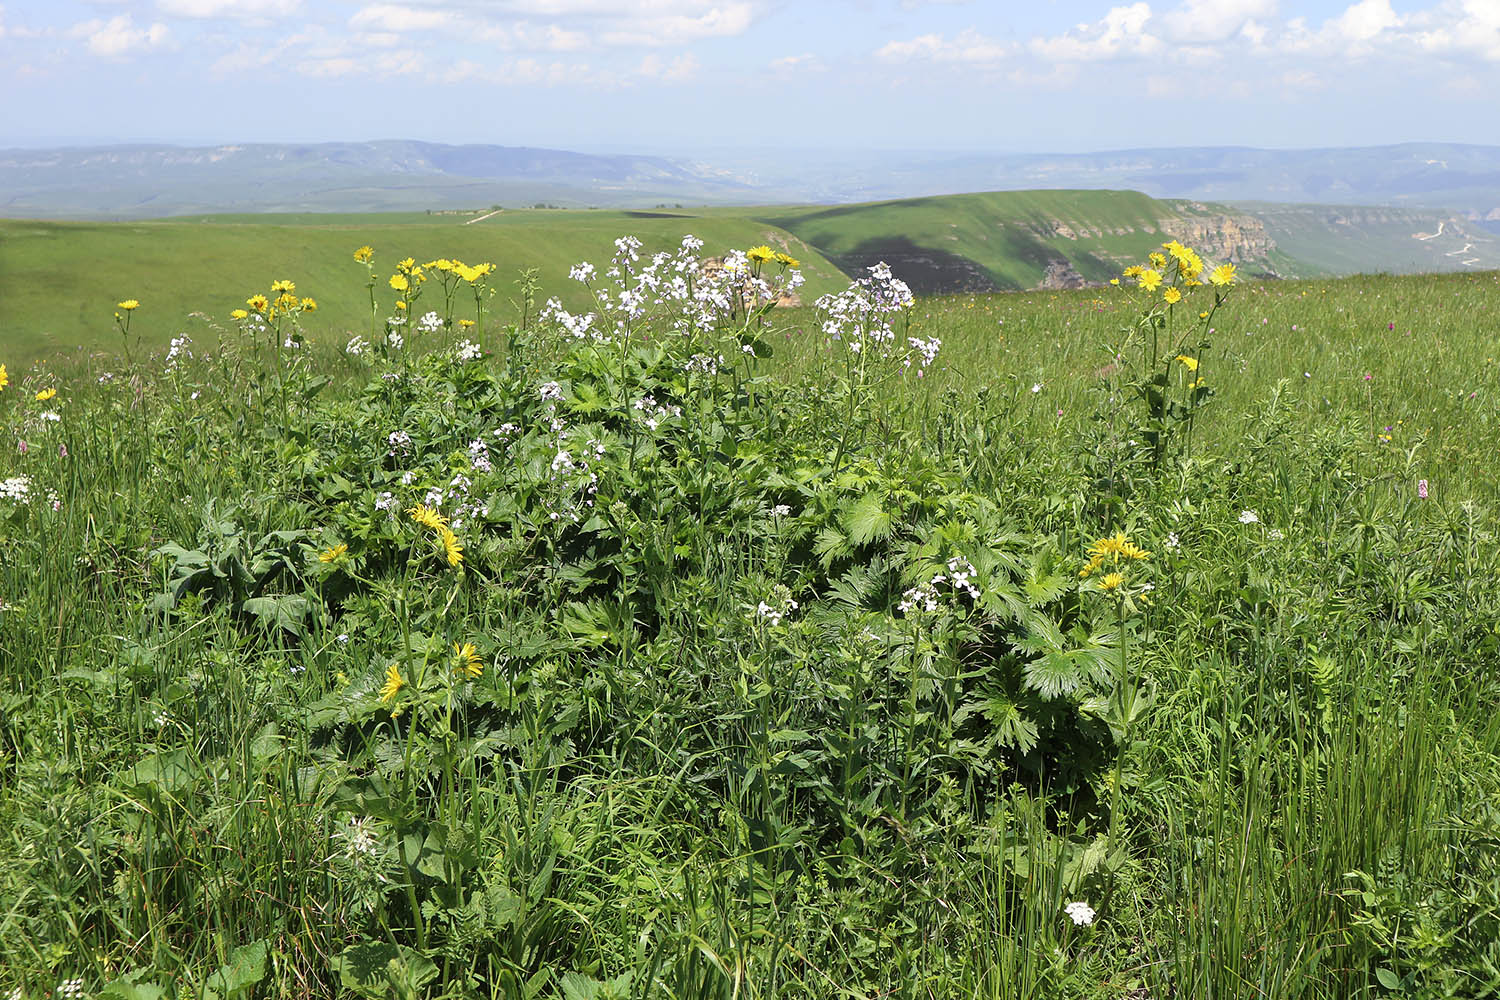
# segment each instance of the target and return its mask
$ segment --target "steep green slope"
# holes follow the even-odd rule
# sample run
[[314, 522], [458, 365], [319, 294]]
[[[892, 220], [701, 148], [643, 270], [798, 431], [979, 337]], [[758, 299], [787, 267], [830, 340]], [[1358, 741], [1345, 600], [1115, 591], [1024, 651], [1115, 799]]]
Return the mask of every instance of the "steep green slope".
[[389, 300], [385, 282], [394, 261], [409, 255], [421, 261], [441, 256], [496, 263], [495, 295], [486, 309], [504, 319], [510, 315], [518, 271], [537, 267], [543, 292], [581, 305], [580, 287], [566, 277], [570, 266], [585, 259], [602, 265], [620, 235], [635, 234], [651, 249], [670, 247], [688, 232], [705, 240], [707, 255], [767, 242], [802, 258], [811, 296], [845, 284], [836, 267], [789, 234], [738, 214], [701, 216], [684, 213], [530, 211], [506, 212], [468, 224], [475, 215], [316, 216], [206, 217], [201, 219], [124, 223], [73, 223], [0, 220], [0, 345], [12, 356], [31, 357], [79, 347], [90, 348], [114, 343], [113, 310], [116, 301], [132, 297], [143, 303], [133, 319], [146, 344], [155, 349], [182, 330], [201, 340], [204, 320], [224, 324], [230, 310], [280, 277], [296, 280], [299, 293], [317, 298], [320, 309], [308, 317], [311, 335], [338, 336], [368, 327], [369, 308], [364, 267], [351, 260], [352, 251], [364, 243], [375, 247], [378, 290]]
[[1209, 205], [1164, 202], [1133, 191], [1049, 190], [956, 195], [793, 211], [763, 216], [765, 221], [793, 233], [851, 274], [883, 259], [919, 293], [1029, 289], [1039, 287], [1071, 287], [1106, 281], [1168, 238], [1178, 238], [1215, 257], [1252, 265], [1263, 261], [1270, 248], [1257, 221]]

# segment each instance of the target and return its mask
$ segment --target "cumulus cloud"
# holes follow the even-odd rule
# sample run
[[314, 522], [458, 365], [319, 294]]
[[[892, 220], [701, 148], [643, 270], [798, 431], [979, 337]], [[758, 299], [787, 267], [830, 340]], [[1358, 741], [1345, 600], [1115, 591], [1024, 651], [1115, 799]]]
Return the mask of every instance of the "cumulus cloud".
[[107, 20], [95, 19], [77, 24], [69, 32], [72, 36], [83, 39], [89, 52], [99, 56], [116, 57], [161, 46], [168, 41], [169, 33], [167, 27], [160, 23], [154, 23], [146, 27], [137, 27], [129, 13], [116, 16]]
[[876, 56], [884, 60], [900, 62], [922, 60], [975, 64], [994, 64], [1002, 61], [1012, 54], [1013, 46], [988, 38], [969, 27], [950, 38], [940, 34], [926, 34], [904, 41], [891, 41], [876, 51]]
[[800, 54], [783, 56], [772, 60], [769, 65], [770, 69], [777, 72], [786, 72], [795, 70], [810, 71], [821, 71], [827, 68], [820, 59], [810, 51]]
[[1159, 39], [1145, 30], [1152, 17], [1151, 6], [1143, 1], [1129, 5], [1111, 8], [1100, 21], [1079, 25], [1073, 30], [1057, 36], [1037, 38], [1031, 42], [1031, 49], [1041, 57], [1058, 62], [1085, 62], [1118, 58], [1125, 56], [1153, 56], [1164, 47]]
[[163, 15], [193, 19], [228, 18], [243, 20], [288, 16], [297, 12], [300, 7], [300, 0], [157, 0], [157, 8]]

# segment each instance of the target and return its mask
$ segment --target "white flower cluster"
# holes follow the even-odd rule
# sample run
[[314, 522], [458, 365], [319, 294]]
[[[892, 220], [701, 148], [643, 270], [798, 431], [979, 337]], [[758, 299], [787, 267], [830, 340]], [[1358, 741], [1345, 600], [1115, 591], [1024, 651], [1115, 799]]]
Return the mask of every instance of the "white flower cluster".
[[27, 503], [30, 492], [30, 477], [22, 475], [0, 480], [0, 499], [10, 500], [19, 503]]
[[412, 445], [410, 435], [404, 431], [394, 431], [387, 437], [390, 448], [387, 455], [394, 456], [398, 455], [405, 456], [410, 454]]
[[947, 572], [935, 574], [928, 582], [919, 584], [905, 591], [902, 601], [898, 603], [898, 609], [904, 616], [916, 611], [928, 613], [936, 612], [941, 605], [941, 593], [939, 588], [946, 588], [954, 595], [963, 593], [976, 602], [982, 595], [974, 581], [977, 571], [965, 558], [954, 556], [947, 561]]
[[726, 362], [725, 357], [721, 354], [714, 355], [699, 353], [693, 355], [684, 366], [684, 371], [689, 374], [699, 372], [709, 375], [717, 375]]
[[165, 357], [165, 368], [168, 373], [176, 369], [182, 357], [193, 358], [192, 352], [187, 347], [193, 342], [185, 333], [170, 340], [169, 349]]
[[404, 337], [394, 330], [390, 330], [387, 334], [386, 340], [389, 347], [395, 350], [400, 350], [404, 344]]
[[429, 311], [419, 318], [416, 324], [416, 328], [419, 333], [430, 334], [442, 329], [444, 325], [443, 319], [438, 315], [436, 311]]
[[489, 457], [488, 446], [482, 438], [477, 438], [469, 443], [467, 450], [472, 468], [477, 472], [482, 474], [492, 472], [493, 465]]
[[567, 312], [556, 297], [548, 300], [540, 314], [541, 321], [551, 323], [574, 340], [590, 339], [601, 345], [629, 335], [636, 324], [650, 316], [661, 326], [683, 334], [713, 332], [721, 321], [740, 310], [774, 302], [804, 283], [799, 270], [787, 267], [769, 278], [758, 272], [743, 251], [732, 251], [720, 262], [703, 260], [699, 255], [704, 241], [688, 234], [674, 253], [656, 252], [642, 267], [641, 242], [631, 235], [615, 240], [616, 251], [601, 281], [593, 264], [581, 263], [571, 268], [569, 276], [587, 286], [595, 301], [596, 310], [581, 314]]
[[349, 858], [374, 855], [377, 851], [378, 843], [373, 820], [368, 817], [351, 818], [341, 832]]
[[908, 337], [908, 343], [914, 353], [909, 353], [903, 361], [903, 368], [910, 368], [915, 362], [918, 377], [922, 376], [927, 368], [931, 366], [935, 360], [941, 347], [941, 340], [935, 336], [925, 340], [914, 337]]
[[1090, 926], [1094, 921], [1096, 913], [1086, 902], [1076, 901], [1067, 903], [1064, 909], [1065, 914], [1070, 917], [1076, 926]]
[[347, 343], [344, 349], [345, 353], [352, 357], [364, 357], [370, 352], [370, 343], [363, 337], [359, 335], [354, 335]]
[[831, 338], [846, 342], [852, 352], [861, 353], [869, 342], [880, 345], [887, 354], [889, 345], [896, 338], [891, 323], [893, 318], [912, 306], [914, 298], [908, 286], [893, 276], [888, 265], [882, 262], [868, 268], [869, 274], [852, 282], [843, 292], [822, 295], [815, 304], [822, 317], [822, 330]]
[[478, 345], [466, 339], [459, 342], [455, 347], [455, 355], [457, 360], [462, 363], [472, 362], [479, 359], [482, 355], [482, 348]]
[[655, 431], [661, 422], [669, 417], [681, 417], [682, 411], [680, 406], [665, 406], [658, 403], [652, 395], [646, 395], [633, 403], [633, 408], [642, 413], [642, 421], [649, 430]]
[[785, 617], [800, 607], [785, 584], [778, 584], [765, 600], [760, 601], [750, 613], [751, 620], [762, 621], [772, 627], [778, 627]]

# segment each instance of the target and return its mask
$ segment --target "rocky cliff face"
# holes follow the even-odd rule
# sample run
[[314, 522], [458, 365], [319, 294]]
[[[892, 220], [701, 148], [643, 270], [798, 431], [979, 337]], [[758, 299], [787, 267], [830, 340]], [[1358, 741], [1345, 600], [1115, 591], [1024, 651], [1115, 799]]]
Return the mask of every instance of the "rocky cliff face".
[[1275, 245], [1261, 220], [1251, 216], [1210, 213], [1201, 215], [1187, 215], [1161, 220], [1158, 225], [1161, 233], [1194, 249], [1207, 259], [1238, 264], [1263, 261]]

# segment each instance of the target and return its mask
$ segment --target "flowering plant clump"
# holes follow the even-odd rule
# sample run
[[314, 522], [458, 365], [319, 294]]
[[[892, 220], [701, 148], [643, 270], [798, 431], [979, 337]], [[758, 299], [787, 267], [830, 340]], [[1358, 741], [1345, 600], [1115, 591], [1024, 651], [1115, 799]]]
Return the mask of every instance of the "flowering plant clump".
[[1190, 456], [1194, 422], [1214, 393], [1205, 370], [1215, 314], [1228, 300], [1238, 278], [1233, 262], [1209, 266], [1196, 251], [1173, 239], [1148, 255], [1146, 263], [1129, 266], [1111, 284], [1136, 290], [1136, 317], [1104, 370], [1106, 392], [1112, 399], [1124, 395], [1140, 402], [1144, 414], [1115, 428], [1108, 446], [1124, 456], [1111, 464], [1117, 471], [1141, 460], [1152, 470], [1159, 468], [1171, 452]]

